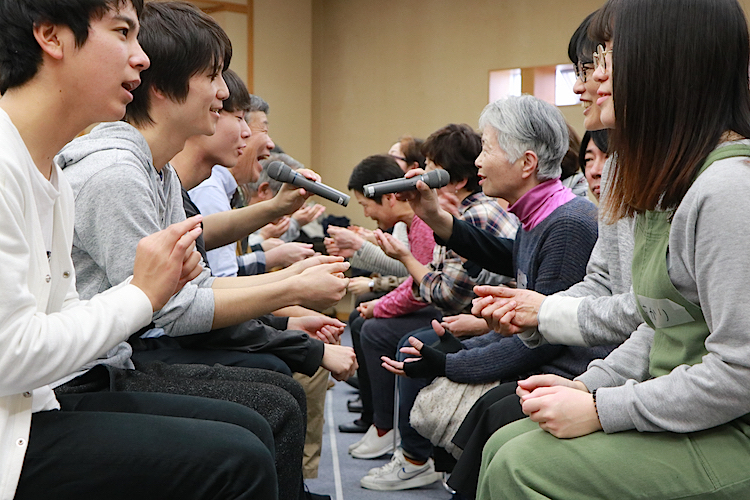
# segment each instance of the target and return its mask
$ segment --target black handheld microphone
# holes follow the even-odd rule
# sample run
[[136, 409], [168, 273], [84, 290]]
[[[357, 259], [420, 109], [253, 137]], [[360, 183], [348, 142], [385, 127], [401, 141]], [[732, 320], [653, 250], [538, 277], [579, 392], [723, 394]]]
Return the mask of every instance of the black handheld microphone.
[[309, 179], [293, 170], [287, 165], [280, 161], [273, 161], [268, 165], [267, 172], [270, 177], [281, 182], [289, 183], [302, 188], [309, 192], [317, 195], [343, 206], [347, 206], [350, 196], [326, 185]]
[[416, 190], [416, 185], [419, 180], [423, 181], [431, 188], [440, 188], [446, 186], [450, 180], [450, 175], [445, 169], [436, 169], [424, 174], [408, 178], [401, 178], [363, 185], [364, 195], [367, 197], [372, 198], [386, 194], [406, 191], [411, 190]]

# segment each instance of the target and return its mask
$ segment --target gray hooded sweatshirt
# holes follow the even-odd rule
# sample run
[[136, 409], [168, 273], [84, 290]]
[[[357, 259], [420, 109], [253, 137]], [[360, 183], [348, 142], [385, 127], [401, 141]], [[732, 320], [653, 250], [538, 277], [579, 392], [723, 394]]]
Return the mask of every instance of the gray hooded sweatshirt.
[[[55, 159], [73, 188], [75, 199], [75, 226], [72, 256], [77, 276], [77, 289], [82, 299], [87, 299], [123, 281], [132, 274], [137, 244], [140, 239], [185, 219], [179, 179], [169, 163], [158, 172], [153, 166], [151, 150], [142, 134], [129, 124], [122, 122], [100, 124], [88, 134], [68, 143]], [[214, 314], [213, 278], [206, 267], [199, 276], [184, 286], [153, 318], [155, 326], [163, 329], [167, 335], [178, 336], [210, 331]]]

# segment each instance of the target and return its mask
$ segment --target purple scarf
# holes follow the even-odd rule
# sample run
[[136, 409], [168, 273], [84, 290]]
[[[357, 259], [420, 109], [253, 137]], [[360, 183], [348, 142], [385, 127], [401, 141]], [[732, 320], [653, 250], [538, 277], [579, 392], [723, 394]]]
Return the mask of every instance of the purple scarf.
[[517, 216], [521, 222], [524, 230], [528, 231], [532, 229], [541, 222], [556, 209], [575, 198], [576, 196], [570, 189], [563, 186], [559, 178], [546, 181], [536, 186], [527, 192], [522, 196], [513, 204], [508, 207], [508, 211]]

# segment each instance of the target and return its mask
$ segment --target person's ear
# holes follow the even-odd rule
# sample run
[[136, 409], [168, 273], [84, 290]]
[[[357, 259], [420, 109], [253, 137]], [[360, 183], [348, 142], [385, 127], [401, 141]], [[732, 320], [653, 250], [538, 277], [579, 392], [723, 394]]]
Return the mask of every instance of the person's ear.
[[270, 199], [274, 197], [274, 193], [271, 192], [269, 182], [262, 182], [258, 187], [258, 195], [262, 200], [266, 200]]
[[521, 169], [522, 173], [522, 178], [525, 179], [535, 175], [536, 170], [538, 165], [538, 156], [534, 151], [528, 150], [523, 153], [522, 157], [518, 160], [523, 162]]
[[151, 99], [153, 100], [164, 101], [168, 100], [168, 98], [166, 94], [155, 86], [153, 84], [148, 90], [151, 94]]
[[[46, 21], [34, 25], [32, 29], [34, 37], [44, 53], [50, 57], [57, 60], [62, 59], [64, 50], [69, 38], [74, 46], [74, 42], [72, 32], [68, 29]], [[68, 33], [63, 34], [62, 29], [67, 29]]]
[[456, 193], [461, 190], [465, 187], [468, 181], [468, 179], [464, 179], [453, 184], [453, 188], [455, 193]]

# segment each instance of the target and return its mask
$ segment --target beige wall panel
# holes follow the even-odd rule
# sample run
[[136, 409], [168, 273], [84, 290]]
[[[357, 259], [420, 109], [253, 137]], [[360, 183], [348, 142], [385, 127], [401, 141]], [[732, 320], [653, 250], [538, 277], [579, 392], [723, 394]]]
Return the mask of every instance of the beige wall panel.
[[245, 14], [225, 11], [220, 11], [211, 14], [226, 32], [232, 42], [232, 59], [230, 67], [235, 72], [245, 81], [247, 81], [247, 66], [248, 42], [247, 17]]
[[269, 128], [271, 137], [288, 153], [307, 166], [311, 166], [312, 88], [312, 35], [313, 29], [311, 0], [254, 0], [255, 57], [254, 66], [254, 92], [268, 102], [270, 107]]

